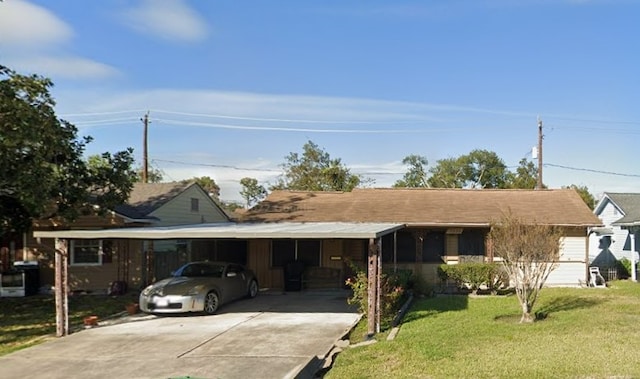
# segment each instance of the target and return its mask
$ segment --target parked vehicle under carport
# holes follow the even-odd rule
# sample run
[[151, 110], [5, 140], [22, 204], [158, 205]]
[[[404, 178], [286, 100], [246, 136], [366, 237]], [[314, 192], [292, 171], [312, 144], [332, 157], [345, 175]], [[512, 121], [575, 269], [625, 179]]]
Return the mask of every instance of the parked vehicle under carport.
[[256, 296], [259, 288], [255, 274], [250, 270], [239, 264], [224, 262], [215, 262], [200, 261], [185, 264], [173, 273], [171, 277], [159, 281], [145, 288], [141, 293], [139, 299], [140, 309], [147, 313], [171, 313], [204, 312], [208, 314], [214, 314], [218, 309], [222, 305], [244, 297], [252, 298]]

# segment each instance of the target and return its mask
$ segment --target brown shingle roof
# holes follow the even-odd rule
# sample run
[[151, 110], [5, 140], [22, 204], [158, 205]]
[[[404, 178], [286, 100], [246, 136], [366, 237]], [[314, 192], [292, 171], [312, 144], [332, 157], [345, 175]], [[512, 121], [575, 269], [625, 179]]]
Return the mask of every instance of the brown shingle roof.
[[496, 190], [440, 189], [388, 189], [357, 189], [351, 192], [316, 192], [274, 191], [262, 202], [250, 210], [243, 216], [242, 221], [255, 222], [259, 221], [270, 222], [292, 221], [297, 222], [386, 222], [428, 226], [462, 226], [487, 225], [499, 219], [510, 210], [516, 216], [529, 220], [557, 225], [580, 226], [590, 226], [601, 225], [601, 221], [597, 218], [573, 189], [545, 190]]

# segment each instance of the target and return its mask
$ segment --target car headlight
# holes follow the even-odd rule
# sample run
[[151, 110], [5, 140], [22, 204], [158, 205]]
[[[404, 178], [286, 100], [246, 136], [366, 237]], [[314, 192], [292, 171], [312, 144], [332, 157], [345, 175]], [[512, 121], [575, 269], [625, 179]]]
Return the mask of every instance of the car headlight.
[[148, 285], [142, 292], [142, 295], [147, 296], [148, 296], [152, 293], [153, 287], [152, 285]]
[[185, 294], [191, 296], [201, 294], [204, 290], [204, 286], [202, 285], [198, 285], [193, 287]]

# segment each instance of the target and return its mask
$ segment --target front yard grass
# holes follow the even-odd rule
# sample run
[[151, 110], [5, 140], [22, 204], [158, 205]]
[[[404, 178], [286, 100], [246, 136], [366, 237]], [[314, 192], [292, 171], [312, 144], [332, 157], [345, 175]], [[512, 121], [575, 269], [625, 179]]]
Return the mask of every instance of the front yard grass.
[[549, 288], [543, 290], [534, 310], [539, 313], [540, 320], [532, 324], [519, 324], [519, 305], [515, 296], [442, 296], [417, 300], [406, 316], [395, 341], [382, 340], [372, 345], [346, 349], [338, 355], [335, 363], [326, 378], [523, 378], [623, 378], [640, 377], [640, 366], [636, 362], [638, 343], [640, 339], [640, 284], [627, 281], [616, 281], [607, 289]]
[[[0, 356], [21, 349], [40, 343], [47, 338], [55, 335], [56, 325], [55, 300], [53, 296], [45, 295], [38, 295], [34, 296], [9, 298], [0, 298]], [[100, 320], [125, 310], [125, 304], [138, 301], [133, 295], [114, 296], [98, 295], [75, 295], [69, 297], [69, 327], [71, 331], [83, 327], [83, 321], [86, 316], [96, 315]]]

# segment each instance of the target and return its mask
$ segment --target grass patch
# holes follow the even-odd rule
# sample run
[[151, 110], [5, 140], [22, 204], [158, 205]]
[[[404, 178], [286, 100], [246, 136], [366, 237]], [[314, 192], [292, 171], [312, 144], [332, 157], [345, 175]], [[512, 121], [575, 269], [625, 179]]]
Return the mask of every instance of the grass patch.
[[[15, 298], [0, 298], [0, 356], [37, 344], [54, 335], [56, 330], [55, 300], [53, 296], [45, 295], [32, 296]], [[83, 327], [83, 321], [86, 316], [95, 315], [102, 319], [126, 310], [124, 305], [133, 301], [137, 302], [137, 296], [131, 295], [116, 296], [96, 295], [77, 295], [69, 297], [69, 326], [71, 330]]]
[[636, 341], [640, 340], [640, 284], [627, 281], [617, 281], [606, 289], [548, 288], [543, 290], [535, 309], [538, 321], [532, 324], [520, 324], [519, 304], [514, 295], [481, 297], [445, 296], [416, 300], [406, 317], [395, 340], [389, 341], [379, 337], [377, 344], [346, 350], [339, 354], [333, 368], [327, 374], [326, 378], [366, 378], [370, 377], [413, 378], [537, 378], [585, 378], [640, 377], [640, 365], [632, 364], [629, 359], [637, 354]]

